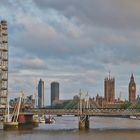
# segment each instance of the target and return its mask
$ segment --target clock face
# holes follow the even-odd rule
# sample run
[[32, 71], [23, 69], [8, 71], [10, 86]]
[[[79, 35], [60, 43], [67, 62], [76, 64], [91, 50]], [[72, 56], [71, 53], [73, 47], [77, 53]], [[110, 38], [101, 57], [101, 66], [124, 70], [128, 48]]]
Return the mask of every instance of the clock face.
[[132, 86], [132, 90], [136, 89], [134, 88], [136, 87]]

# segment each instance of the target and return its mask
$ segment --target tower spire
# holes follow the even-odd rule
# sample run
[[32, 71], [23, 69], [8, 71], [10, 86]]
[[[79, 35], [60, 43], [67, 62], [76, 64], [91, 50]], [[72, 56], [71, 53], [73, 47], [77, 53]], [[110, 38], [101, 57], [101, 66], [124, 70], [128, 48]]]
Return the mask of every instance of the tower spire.
[[109, 69], [109, 80], [111, 77], [111, 71]]
[[131, 75], [131, 81], [134, 81], [134, 77], [132, 72]]

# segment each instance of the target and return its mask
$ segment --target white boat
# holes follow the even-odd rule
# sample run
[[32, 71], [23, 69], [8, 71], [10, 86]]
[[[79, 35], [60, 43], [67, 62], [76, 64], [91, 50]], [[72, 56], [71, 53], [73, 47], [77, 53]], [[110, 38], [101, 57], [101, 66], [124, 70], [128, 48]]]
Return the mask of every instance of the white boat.
[[40, 116], [42, 117], [39, 117], [39, 123], [45, 123], [45, 119], [44, 116]]
[[137, 119], [137, 117], [133, 115], [132, 115], [128, 118], [133, 119]]
[[132, 115], [131, 114], [130, 119], [140, 120], [140, 116], [136, 116]]

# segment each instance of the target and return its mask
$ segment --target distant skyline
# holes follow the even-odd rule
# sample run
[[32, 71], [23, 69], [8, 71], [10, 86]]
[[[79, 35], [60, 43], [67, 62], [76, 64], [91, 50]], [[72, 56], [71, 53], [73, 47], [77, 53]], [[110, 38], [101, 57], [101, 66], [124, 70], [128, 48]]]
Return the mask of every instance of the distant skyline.
[[20, 91], [23, 91], [26, 95], [30, 95], [36, 93], [36, 87], [39, 80], [41, 77], [45, 82], [45, 95], [47, 99], [47, 104], [50, 104], [50, 84], [52, 81], [56, 81], [60, 83], [60, 99], [66, 99], [71, 98], [75, 95], [78, 94], [80, 89], [83, 91], [88, 92], [91, 97], [96, 96], [98, 94], [104, 96], [104, 78], [108, 76], [109, 71], [111, 71], [111, 76], [115, 78], [115, 94], [117, 99], [121, 91], [123, 97], [128, 98], [128, 86], [131, 74], [133, 71], [137, 88], [137, 94], [140, 93], [140, 13], [140, 1], [136, 0], [68, 0], [25, 0], [27, 1], [19, 0], [0, 0], [0, 20], [7, 20], [8, 24], [9, 46], [9, 93], [11, 97], [15, 97], [19, 95]]

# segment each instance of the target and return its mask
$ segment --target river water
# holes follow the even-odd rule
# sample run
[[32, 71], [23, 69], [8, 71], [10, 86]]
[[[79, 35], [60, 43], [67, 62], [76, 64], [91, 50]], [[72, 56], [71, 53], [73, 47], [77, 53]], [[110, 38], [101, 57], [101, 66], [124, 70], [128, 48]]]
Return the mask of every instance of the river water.
[[140, 120], [133, 120], [126, 118], [121, 118], [101, 117], [90, 117], [90, 129], [87, 131], [79, 131], [78, 128], [78, 119], [77, 117], [69, 116], [65, 116], [61, 117], [55, 117], [57, 123], [53, 124], [40, 124], [39, 127], [32, 129], [34, 130], [10, 131], [6, 131], [0, 130], [0, 140], [139, 140], [140, 138]]

